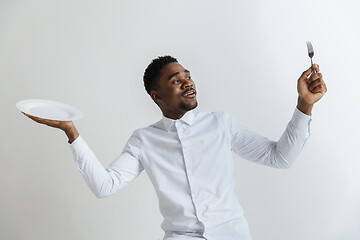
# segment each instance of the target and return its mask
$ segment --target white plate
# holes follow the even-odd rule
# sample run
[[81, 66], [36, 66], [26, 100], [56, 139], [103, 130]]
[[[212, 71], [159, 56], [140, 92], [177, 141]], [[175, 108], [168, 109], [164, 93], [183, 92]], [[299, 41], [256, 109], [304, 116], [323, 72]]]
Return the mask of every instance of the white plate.
[[17, 102], [16, 106], [19, 110], [30, 115], [46, 119], [64, 121], [68, 121], [77, 120], [82, 118], [83, 114], [80, 110], [72, 106], [59, 102], [51, 100], [39, 99], [28, 99]]

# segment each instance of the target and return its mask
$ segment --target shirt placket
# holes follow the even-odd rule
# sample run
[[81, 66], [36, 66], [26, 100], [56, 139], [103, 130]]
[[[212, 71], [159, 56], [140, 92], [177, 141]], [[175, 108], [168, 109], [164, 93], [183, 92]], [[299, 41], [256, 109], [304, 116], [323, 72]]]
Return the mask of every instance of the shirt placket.
[[192, 146], [189, 126], [180, 122], [176, 122], [175, 125], [178, 135], [182, 148], [184, 164], [187, 178], [188, 182], [189, 190], [191, 196], [195, 211], [196, 216], [199, 221], [204, 225], [203, 209], [203, 205], [200, 198], [199, 193], [199, 184], [196, 178], [197, 177], [194, 168], [193, 159], [191, 154]]

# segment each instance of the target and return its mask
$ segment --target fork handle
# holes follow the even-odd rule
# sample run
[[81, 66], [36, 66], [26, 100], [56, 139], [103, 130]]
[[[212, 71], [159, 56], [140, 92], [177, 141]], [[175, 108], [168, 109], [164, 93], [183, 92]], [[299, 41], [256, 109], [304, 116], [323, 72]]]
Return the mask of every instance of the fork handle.
[[311, 63], [312, 73], [315, 74], [316, 72], [313, 66], [313, 62], [311, 57]]

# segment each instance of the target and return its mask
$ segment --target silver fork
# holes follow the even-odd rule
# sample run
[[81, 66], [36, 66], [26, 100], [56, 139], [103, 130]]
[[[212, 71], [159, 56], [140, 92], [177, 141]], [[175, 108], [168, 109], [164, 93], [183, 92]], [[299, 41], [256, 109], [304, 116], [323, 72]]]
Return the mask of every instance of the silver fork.
[[313, 47], [310, 41], [308, 41], [306, 42], [308, 51], [308, 56], [309, 56], [311, 60], [311, 65], [313, 75], [315, 72], [316, 74], [315, 68], [314, 70], [312, 58], [314, 56], [314, 52]]

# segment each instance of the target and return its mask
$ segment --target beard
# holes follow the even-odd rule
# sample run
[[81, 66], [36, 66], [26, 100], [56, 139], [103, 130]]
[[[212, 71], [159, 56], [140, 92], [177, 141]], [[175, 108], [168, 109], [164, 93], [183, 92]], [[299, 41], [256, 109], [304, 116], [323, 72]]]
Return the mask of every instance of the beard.
[[198, 103], [196, 99], [194, 103], [185, 103], [182, 101], [181, 100], [180, 105], [179, 107], [186, 112], [194, 109], [198, 106]]

